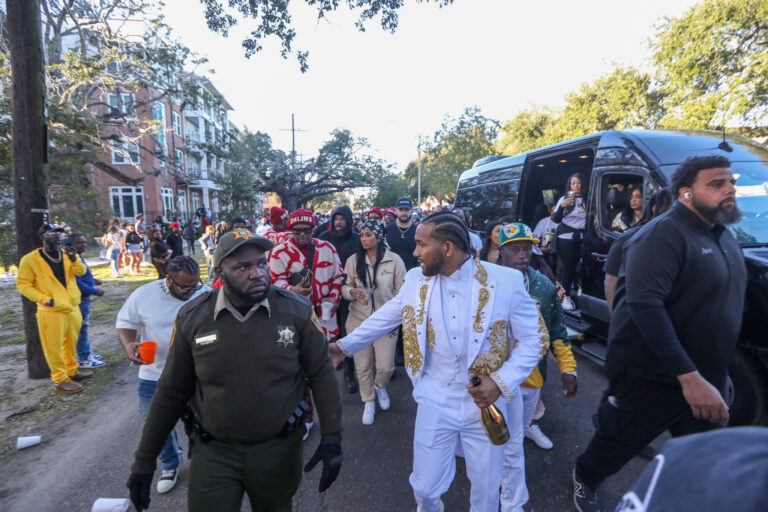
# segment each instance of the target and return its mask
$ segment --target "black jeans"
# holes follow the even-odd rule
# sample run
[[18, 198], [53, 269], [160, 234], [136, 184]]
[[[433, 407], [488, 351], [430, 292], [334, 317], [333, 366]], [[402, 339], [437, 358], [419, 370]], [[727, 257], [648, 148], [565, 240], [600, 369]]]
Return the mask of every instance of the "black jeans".
[[577, 287], [577, 278], [576, 271], [580, 257], [581, 249], [581, 243], [568, 239], [559, 238], [557, 241], [557, 252], [562, 264], [562, 276], [561, 283], [567, 294], [573, 289]]
[[584, 483], [593, 490], [606, 478], [616, 473], [649, 443], [667, 430], [675, 437], [716, 429], [717, 424], [694, 418], [690, 407], [683, 397], [681, 388], [624, 374], [621, 378], [611, 379], [599, 405], [597, 415], [598, 423], [596, 431], [585, 452], [576, 459], [576, 472]]

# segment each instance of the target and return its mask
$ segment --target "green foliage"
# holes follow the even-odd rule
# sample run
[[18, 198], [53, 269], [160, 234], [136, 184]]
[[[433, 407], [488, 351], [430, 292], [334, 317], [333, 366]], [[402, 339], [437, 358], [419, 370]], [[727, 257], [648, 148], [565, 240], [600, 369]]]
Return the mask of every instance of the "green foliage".
[[[499, 126], [499, 122], [483, 115], [480, 109], [476, 106], [466, 108], [459, 117], [446, 117], [439, 130], [435, 134], [422, 153], [422, 198], [431, 195], [452, 196], [455, 192], [459, 175], [465, 170], [471, 167], [476, 160], [496, 153], [495, 145]], [[410, 163], [403, 174], [412, 185], [417, 182], [417, 166]]]
[[230, 218], [235, 216], [252, 214], [258, 207], [255, 193], [260, 175], [267, 172], [270, 167], [281, 161], [279, 152], [273, 150], [271, 140], [267, 134], [259, 132], [254, 133], [246, 132], [242, 139], [233, 144], [227, 157], [227, 162], [222, 172], [213, 172], [213, 180], [220, 188], [216, 193], [222, 209], [223, 218]]
[[[416, 198], [417, 194], [415, 183], [411, 183], [404, 174], [396, 173], [387, 173], [378, 180], [375, 186], [367, 195], [360, 198], [360, 204], [355, 206], [361, 209], [377, 206], [383, 209], [394, 207], [399, 198], [405, 196]], [[408, 169], [418, 164], [415, 162], [409, 162]]]
[[[275, 1], [263, 0], [200, 0], [204, 6], [208, 28], [227, 37], [230, 29], [238, 23], [238, 18], [254, 20], [256, 26], [242, 43], [247, 58], [263, 49], [263, 41], [270, 36], [280, 41], [282, 58], [286, 58], [293, 52], [299, 62], [302, 73], [308, 69], [308, 51], [293, 50], [293, 42], [296, 35], [289, 10], [290, 0]], [[307, 4], [316, 8], [318, 20], [322, 20], [337, 9], [340, 3], [345, 4], [351, 10], [361, 12], [356, 24], [359, 31], [364, 31], [367, 21], [379, 16], [382, 29], [393, 33], [399, 24], [398, 11], [403, 5], [402, 0], [347, 0], [343, 2], [336, 0], [304, 0]], [[424, 3], [433, 2], [442, 7], [451, 4], [454, 0], [419, 0]]]
[[720, 129], [726, 126], [750, 136], [768, 135], [768, 0], [705, 0], [677, 18], [664, 20], [652, 40], [653, 60], [656, 67], [648, 73], [632, 68], [620, 67], [567, 95], [565, 107], [555, 112], [547, 108], [533, 108], [519, 113], [504, 124], [497, 150], [504, 154], [516, 154], [565, 140], [605, 130], [634, 128], [705, 129]]
[[[318, 204], [326, 197], [354, 189], [373, 186], [377, 179], [388, 171], [389, 165], [367, 153], [371, 146], [366, 139], [355, 137], [349, 130], [337, 129], [330, 133], [330, 138], [323, 145], [316, 156], [300, 162], [293, 156], [272, 148], [271, 140], [267, 134], [246, 132], [243, 138], [234, 142], [226, 158], [230, 162], [229, 167], [238, 176], [237, 187], [252, 185], [252, 191], [278, 193], [284, 207], [292, 211], [309, 203]], [[216, 179], [226, 197], [236, 192], [226, 178], [220, 175]]]
[[547, 107], [532, 107], [517, 114], [511, 119], [504, 122], [501, 128], [502, 134], [497, 145], [497, 154], [513, 155], [529, 151], [548, 144], [551, 137], [557, 114]]
[[[99, 191], [91, 185], [90, 177], [96, 168], [128, 185], [138, 185], [143, 179], [140, 168], [135, 165], [136, 174], [128, 175], [111, 164], [111, 151], [117, 143], [137, 144], [144, 157], [155, 152], [155, 147], [166, 135], [152, 118], [150, 111], [153, 103], [172, 97], [177, 101], [195, 101], [196, 85], [182, 71], [187, 63], [201, 63], [186, 47], [173, 41], [169, 28], [158, 14], [158, 5], [150, 0], [41, 0], [43, 44], [46, 50], [46, 95], [49, 154], [48, 174], [51, 220], [65, 224], [72, 230], [91, 236], [99, 233], [93, 222], [112, 215], [99, 207]], [[11, 64], [6, 32], [3, 27], [0, 38], [0, 161], [0, 265], [15, 262], [15, 228], [13, 216], [10, 127], [11, 110], [10, 77]], [[116, 108], [108, 103], [107, 94], [132, 94], [135, 101]], [[152, 134], [152, 148], [141, 145], [145, 134]], [[153, 175], [159, 174], [160, 168], [148, 170]]]
[[610, 74], [600, 77], [591, 84], [583, 84], [578, 91], [566, 94], [566, 105], [558, 117], [557, 122], [553, 129], [553, 138], [555, 142], [606, 130], [637, 128], [654, 128], [662, 114], [661, 95], [651, 89], [651, 76], [632, 68], [626, 69], [619, 67]]
[[748, 128], [750, 134], [766, 133], [768, 120], [768, 0], [705, 0], [691, 8], [679, 18], [665, 19], [652, 42], [653, 60], [658, 69], [658, 80], [667, 94], [667, 112], [662, 122], [665, 126], [694, 129], [733, 126]]

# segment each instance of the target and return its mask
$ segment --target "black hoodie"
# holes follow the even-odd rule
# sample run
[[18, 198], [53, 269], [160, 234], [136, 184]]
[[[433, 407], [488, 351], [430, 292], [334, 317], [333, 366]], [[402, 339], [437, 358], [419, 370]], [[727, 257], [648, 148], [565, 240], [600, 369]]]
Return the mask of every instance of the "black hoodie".
[[335, 221], [337, 216], [341, 216], [347, 221], [347, 226], [342, 236], [338, 236], [335, 230], [331, 229], [320, 234], [318, 238], [332, 244], [338, 252], [341, 262], [343, 268], [348, 258], [356, 253], [358, 246], [359, 234], [352, 229], [353, 222], [351, 209], [347, 206], [342, 206], [337, 209], [332, 218], [331, 222]]

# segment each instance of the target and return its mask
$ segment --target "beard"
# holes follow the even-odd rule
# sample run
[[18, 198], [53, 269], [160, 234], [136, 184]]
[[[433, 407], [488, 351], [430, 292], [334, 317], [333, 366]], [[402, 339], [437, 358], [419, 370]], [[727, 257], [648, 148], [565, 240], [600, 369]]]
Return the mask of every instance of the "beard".
[[226, 288], [227, 294], [240, 300], [248, 304], [252, 305], [262, 301], [266, 298], [270, 288], [270, 283], [267, 281], [263, 281], [266, 285], [264, 291], [256, 294], [237, 288], [224, 272], [221, 275], [221, 279]]
[[440, 257], [438, 260], [428, 263], [422, 260], [419, 260], [422, 266], [422, 271], [424, 275], [428, 277], [437, 275], [441, 270], [445, 263], [444, 258]]
[[693, 206], [700, 214], [712, 223], [726, 225], [736, 223], [741, 219], [742, 215], [735, 202], [734, 202], [732, 206], [725, 206], [726, 202], [731, 201], [728, 199], [721, 201], [715, 208], [698, 202], [696, 197], [694, 194], [692, 201]]

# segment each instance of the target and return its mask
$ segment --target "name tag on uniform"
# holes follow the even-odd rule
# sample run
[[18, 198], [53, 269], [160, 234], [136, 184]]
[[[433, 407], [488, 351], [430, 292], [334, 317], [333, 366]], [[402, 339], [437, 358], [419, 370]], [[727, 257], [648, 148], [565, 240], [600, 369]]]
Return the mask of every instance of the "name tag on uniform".
[[195, 338], [195, 345], [207, 345], [213, 343], [217, 341], [217, 333], [214, 333], [203, 335]]

